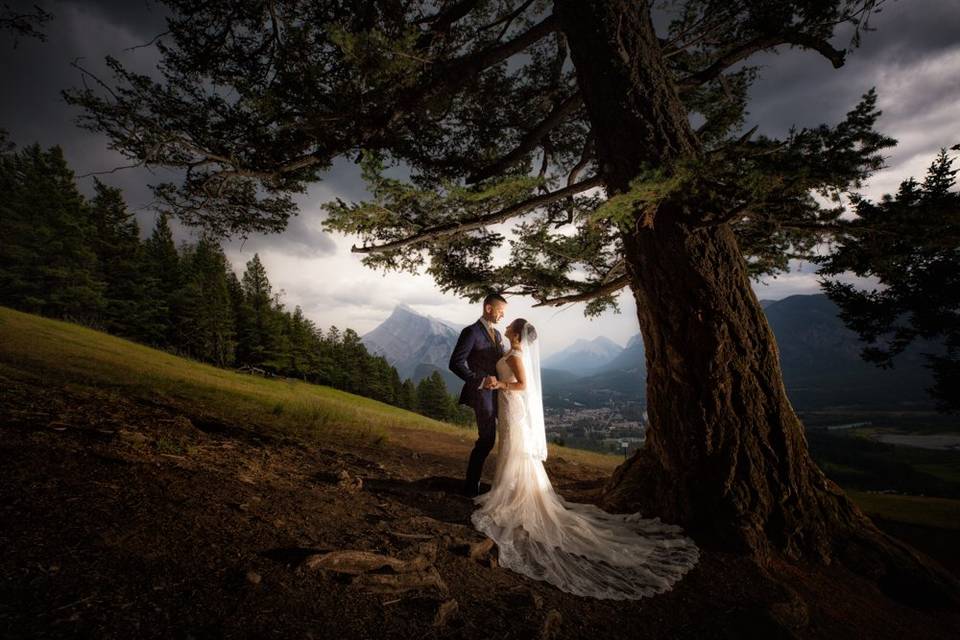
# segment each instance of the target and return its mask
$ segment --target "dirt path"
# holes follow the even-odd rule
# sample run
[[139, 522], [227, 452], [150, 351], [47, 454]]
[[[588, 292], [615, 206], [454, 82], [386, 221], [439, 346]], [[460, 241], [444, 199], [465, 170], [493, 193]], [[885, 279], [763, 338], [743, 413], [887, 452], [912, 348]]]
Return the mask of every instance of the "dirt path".
[[[837, 569], [798, 570], [794, 592], [786, 591], [742, 559], [710, 550], [672, 592], [630, 603], [581, 599], [496, 566], [495, 552], [469, 557], [469, 544], [484, 541], [468, 524], [472, 502], [456, 493], [473, 437], [397, 430], [385, 447], [359, 446], [348, 442], [316, 444], [224, 423], [188, 410], [124, 398], [111, 391], [0, 377], [0, 635], [11, 638], [78, 637], [103, 638], [535, 638], [543, 633], [560, 638], [735, 638], [743, 636], [825, 638], [957, 637], [958, 616], [907, 609], [882, 597], [873, 586]], [[425, 557], [444, 585], [381, 594], [349, 573], [309, 568], [318, 555], [343, 549], [368, 551], [408, 561]], [[548, 460], [548, 471], [559, 492], [571, 500], [589, 500], [601, 485], [605, 473], [561, 458]]]

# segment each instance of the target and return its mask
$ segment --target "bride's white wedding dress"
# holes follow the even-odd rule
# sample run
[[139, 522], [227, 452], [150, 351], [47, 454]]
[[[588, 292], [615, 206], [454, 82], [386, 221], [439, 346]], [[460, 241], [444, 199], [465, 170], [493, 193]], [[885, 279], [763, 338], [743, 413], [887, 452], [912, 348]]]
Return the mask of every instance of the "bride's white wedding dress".
[[[691, 539], [683, 535], [681, 527], [661, 522], [659, 518], [646, 519], [637, 514], [610, 514], [591, 504], [568, 502], [554, 490], [542, 464], [546, 454], [545, 437], [542, 433], [542, 403], [539, 385], [539, 356], [536, 352], [534, 364], [524, 357], [528, 391], [498, 391], [498, 451], [496, 468], [491, 490], [474, 498], [479, 508], [470, 515], [474, 526], [497, 543], [502, 566], [535, 579], [546, 581], [569, 593], [605, 599], [637, 599], [669, 590], [699, 560], [699, 549]], [[498, 380], [517, 382], [506, 360], [512, 350], [497, 362]], [[530, 373], [535, 365], [535, 377]]]

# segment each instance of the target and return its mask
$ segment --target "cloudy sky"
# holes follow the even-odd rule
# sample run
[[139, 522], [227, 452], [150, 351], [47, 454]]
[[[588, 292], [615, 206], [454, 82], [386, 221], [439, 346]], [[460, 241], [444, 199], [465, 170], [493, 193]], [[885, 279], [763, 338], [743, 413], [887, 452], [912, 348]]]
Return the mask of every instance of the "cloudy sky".
[[[862, 46], [849, 53], [845, 67], [836, 70], [819, 54], [787, 48], [753, 58], [750, 64], [762, 64], [760, 79], [752, 87], [747, 127], [759, 124], [759, 133], [782, 137], [792, 124], [800, 127], [837, 122], [872, 85], [877, 88], [882, 115], [878, 128], [899, 141], [888, 153], [887, 168], [875, 175], [863, 192], [872, 199], [896, 190], [901, 180], [912, 175], [920, 179], [940, 147], [960, 143], [960, 3], [954, 0], [888, 0], [870, 22], [876, 31], [865, 33]], [[76, 111], [62, 100], [60, 89], [80, 85], [80, 73], [69, 64], [80, 56], [82, 65], [96, 72], [104, 72], [103, 57], [109, 53], [140, 73], [155, 73], [157, 54], [154, 47], [129, 48], [145, 44], [166, 29], [163, 6], [151, 0], [13, 1], [11, 6], [28, 8], [35, 3], [55, 15], [46, 28], [48, 42], [22, 38], [15, 44], [10, 34], [0, 34], [0, 83], [7, 97], [0, 104], [0, 123], [19, 147], [37, 142], [45, 147], [60, 144], [77, 175], [109, 170], [130, 162], [107, 148], [107, 139], [74, 126]], [[335, 197], [360, 201], [365, 193], [357, 168], [348, 161], [339, 161], [320, 183], [298, 199], [300, 211], [283, 234], [224, 242], [225, 251], [239, 275], [254, 253], [258, 253], [276, 290], [283, 290], [287, 309], [299, 305], [321, 328], [333, 324], [366, 333], [385, 319], [396, 304], [405, 303], [425, 314], [465, 324], [477, 318], [480, 309], [452, 295], [441, 294], [428, 276], [375, 272], [362, 267], [359, 256], [349, 253], [355, 238], [322, 233], [322, 203]], [[543, 328], [545, 355], [579, 339], [604, 335], [622, 344], [639, 331], [631, 295], [621, 294], [621, 312], [592, 320], [584, 318], [581, 306], [534, 310], [527, 299], [511, 298], [507, 318], [523, 316]], [[122, 188], [145, 236], [155, 223], [147, 184], [170, 179], [164, 171], [137, 168], [98, 176], [105, 182]], [[810, 264], [795, 264], [791, 274], [753, 285], [759, 297], [770, 299], [819, 292]], [[191, 240], [191, 230], [174, 225], [178, 240]], [[92, 176], [78, 179], [84, 193], [92, 194]], [[833, 40], [838, 49], [848, 45], [846, 37]]]

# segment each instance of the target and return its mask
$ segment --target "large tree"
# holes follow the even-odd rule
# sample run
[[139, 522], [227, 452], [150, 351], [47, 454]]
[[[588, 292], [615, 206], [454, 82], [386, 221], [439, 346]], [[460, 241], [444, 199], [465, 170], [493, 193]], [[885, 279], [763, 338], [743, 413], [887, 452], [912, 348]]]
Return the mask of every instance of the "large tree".
[[[833, 227], [842, 208], [820, 206], [812, 193], [838, 196], [882, 166], [880, 151], [894, 142], [873, 129], [878, 114], [872, 89], [840, 124], [793, 131], [782, 141], [742, 132], [749, 87], [758, 69], [745, 63], [757, 52], [797, 46], [839, 68], [847, 52], [830, 43], [839, 27], [855, 42], [877, 0], [681, 0], [667, 4], [663, 29], [655, 29], [650, 1], [619, 0], [284, 1], [168, 0], [173, 16], [160, 40], [162, 82], [130, 72], [110, 57], [113, 83], [80, 68], [89, 87], [65, 92], [67, 100], [83, 108], [78, 124], [108, 134], [114, 148], [140, 163], [183, 169], [183, 181], [152, 185], [158, 201], [182, 220], [226, 234], [282, 230], [296, 209], [292, 199], [342, 155], [360, 160], [374, 198], [364, 203], [330, 203], [328, 227], [360, 236], [366, 265], [388, 269], [427, 269], [441, 287], [475, 300], [490, 289], [536, 297], [540, 305], [585, 301], [588, 314], [604, 311], [623, 287], [632, 291], [647, 355], [648, 444], [616, 470], [602, 503], [610, 509], [638, 509], [684, 525], [703, 546], [741, 550], [765, 564], [774, 554], [829, 562], [837, 556], [904, 598], [956, 592], [956, 581], [915, 551], [881, 533], [810, 459], [803, 428], [785, 393], [773, 334], [750, 286], [750, 277], [786, 271], [789, 257], [806, 256]], [[506, 237], [490, 226], [514, 221], [510, 263], [498, 265], [491, 256]], [[409, 182], [384, 175], [390, 165], [402, 165]]]
[[[863, 358], [882, 367], [893, 367], [895, 357], [912, 344], [926, 342], [924, 356], [934, 376], [934, 384], [929, 390], [941, 411], [960, 414], [960, 250], [960, 192], [954, 190], [957, 171], [945, 149], [941, 149], [921, 184], [911, 177], [903, 181], [895, 195], [885, 195], [876, 203], [856, 195], [853, 199], [857, 217], [842, 222], [843, 231], [835, 235], [835, 250], [818, 259], [824, 289], [841, 310], [841, 317], [868, 345], [861, 350]], [[844, 272], [877, 279], [881, 288], [866, 290], [830, 277]]]

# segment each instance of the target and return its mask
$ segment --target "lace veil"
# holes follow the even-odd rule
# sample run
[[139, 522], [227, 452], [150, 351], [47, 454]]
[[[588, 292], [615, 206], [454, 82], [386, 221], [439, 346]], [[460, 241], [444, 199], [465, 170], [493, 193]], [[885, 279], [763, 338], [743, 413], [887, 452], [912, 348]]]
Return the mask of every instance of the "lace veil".
[[523, 327], [520, 338], [521, 352], [521, 359], [526, 377], [526, 383], [523, 397], [525, 408], [525, 420], [523, 429], [522, 448], [524, 453], [537, 460], [545, 460], [548, 454], [546, 439], [541, 376], [539, 342], [535, 328], [528, 322]]

